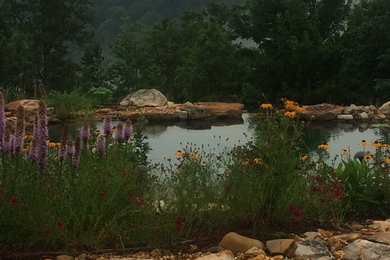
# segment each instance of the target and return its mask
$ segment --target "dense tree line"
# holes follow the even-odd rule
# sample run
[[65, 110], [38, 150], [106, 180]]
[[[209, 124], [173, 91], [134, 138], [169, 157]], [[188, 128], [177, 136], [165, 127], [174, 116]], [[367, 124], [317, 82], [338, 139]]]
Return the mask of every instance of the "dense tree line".
[[[194, 5], [194, 1], [96, 1], [82, 0], [64, 1], [54, 0], [48, 1], [0, 0], [0, 85], [9, 96], [20, 94], [27, 96], [44, 95], [51, 91], [71, 91], [77, 89], [80, 93], [103, 97], [102, 101], [117, 101], [128, 93], [141, 88], [158, 88], [174, 102], [203, 100], [226, 101], [237, 101], [255, 105], [262, 100], [272, 101], [285, 96], [303, 103], [333, 102], [338, 103], [379, 103], [385, 101], [390, 93], [390, 0], [364, 0], [354, 4], [341, 0], [272, 0], [222, 1], [223, 3], [209, 3], [205, 0]], [[116, 25], [115, 29], [106, 29], [110, 42], [109, 53], [104, 50], [108, 44], [102, 37], [102, 27]], [[202, 11], [179, 12], [184, 9], [193, 10], [207, 4]], [[128, 10], [141, 10], [138, 14]]]

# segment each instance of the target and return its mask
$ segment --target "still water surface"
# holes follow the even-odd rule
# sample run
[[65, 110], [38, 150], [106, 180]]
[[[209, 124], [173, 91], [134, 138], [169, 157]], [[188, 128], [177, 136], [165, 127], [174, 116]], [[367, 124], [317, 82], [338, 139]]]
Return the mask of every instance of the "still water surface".
[[[236, 145], [244, 144], [253, 137], [254, 132], [250, 125], [250, 114], [244, 113], [241, 119], [228, 120], [208, 122], [209, 121], [199, 121], [151, 124], [147, 126], [144, 132], [152, 149], [148, 156], [153, 163], [160, 163], [165, 161], [165, 158], [173, 158], [175, 152], [188, 146], [206, 152], [219, 153]], [[365, 123], [327, 122], [310, 122], [304, 131], [304, 147], [308, 153], [316, 150], [317, 145], [324, 143], [329, 144], [329, 162], [336, 156], [340, 156], [340, 152], [343, 148], [349, 150], [351, 155], [363, 149], [359, 142], [363, 140], [373, 142], [377, 140], [383, 142], [390, 142], [390, 124], [375, 124], [369, 125]], [[56, 140], [60, 139], [62, 129], [62, 125], [54, 125], [50, 127], [51, 139]], [[73, 136], [76, 135], [79, 124], [71, 125]], [[96, 128], [101, 130], [101, 122], [96, 122]], [[372, 146], [364, 147], [364, 149], [374, 151]]]

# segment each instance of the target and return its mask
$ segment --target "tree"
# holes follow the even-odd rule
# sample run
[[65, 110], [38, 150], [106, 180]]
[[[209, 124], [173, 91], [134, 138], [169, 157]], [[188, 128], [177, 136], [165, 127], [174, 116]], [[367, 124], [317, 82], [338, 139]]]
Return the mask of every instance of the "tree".
[[336, 88], [335, 79], [342, 62], [338, 44], [344, 27], [343, 21], [348, 9], [348, 4], [343, 0], [264, 0], [260, 1], [254, 0], [249, 0], [245, 8], [236, 9], [241, 14], [233, 20], [237, 33], [243, 38], [252, 39], [258, 44], [258, 48], [253, 52], [256, 56], [251, 64], [253, 75], [251, 83], [267, 96], [275, 99], [285, 96], [309, 103], [328, 100], [332, 98], [332, 93]]
[[36, 1], [20, 0], [20, 14], [22, 30], [26, 37], [26, 43], [33, 52], [34, 56], [31, 61], [39, 65], [39, 71], [35, 71], [35, 78], [41, 81], [46, 92], [52, 88], [59, 89], [68, 87], [60, 82], [64, 79], [59, 77], [64, 69], [75, 68], [68, 55], [72, 45], [79, 45], [91, 35], [87, 32], [87, 23], [92, 19], [92, 0], [42, 0]]
[[346, 61], [341, 74], [341, 84], [349, 93], [348, 98], [350, 102], [364, 103], [385, 102], [390, 94], [390, 1], [384, 0], [377, 0], [367, 1], [365, 0], [356, 5], [353, 9], [347, 23], [347, 29], [343, 37], [343, 54]]

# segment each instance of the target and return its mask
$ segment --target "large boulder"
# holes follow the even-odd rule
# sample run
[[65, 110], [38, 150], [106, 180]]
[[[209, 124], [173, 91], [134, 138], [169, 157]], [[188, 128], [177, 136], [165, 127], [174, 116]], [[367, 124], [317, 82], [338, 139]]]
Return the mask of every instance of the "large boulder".
[[219, 118], [226, 117], [241, 117], [243, 112], [244, 106], [243, 104], [239, 103], [232, 103], [212, 102], [195, 102], [194, 105], [203, 107], [211, 111], [213, 117]]
[[305, 106], [303, 111], [296, 112], [300, 117], [301, 118], [305, 120], [322, 120], [320, 121], [335, 120], [340, 115], [344, 112], [344, 108], [345, 107], [336, 105], [325, 103], [321, 104]]
[[21, 106], [23, 106], [26, 113], [29, 114], [35, 114], [38, 109], [39, 100], [31, 99], [24, 99], [22, 100], [14, 101], [9, 103], [5, 105], [5, 111], [11, 112], [12, 115], [15, 115], [18, 107]]
[[147, 107], [145, 106], [152, 107], [159, 107], [167, 105], [168, 100], [167, 99], [161, 92], [155, 89], [141, 89], [125, 97], [120, 103], [121, 106], [126, 106]]
[[390, 101], [388, 101], [382, 105], [379, 109], [380, 112], [384, 114], [389, 115], [390, 113]]

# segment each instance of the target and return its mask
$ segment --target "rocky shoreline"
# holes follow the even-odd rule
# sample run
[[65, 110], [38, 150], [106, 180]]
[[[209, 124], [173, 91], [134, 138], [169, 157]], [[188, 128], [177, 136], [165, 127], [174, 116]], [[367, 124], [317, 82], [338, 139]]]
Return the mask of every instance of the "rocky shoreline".
[[173, 252], [167, 249], [131, 250], [134, 253], [102, 253], [98, 254], [88, 253], [79, 253], [73, 256], [64, 254], [58, 255], [41, 254], [39, 259], [52, 260], [124, 260], [147, 259], [171, 259], [224, 260], [280, 260], [284, 259], [305, 260], [354, 260], [358, 259], [373, 260], [390, 260], [390, 219], [384, 221], [378, 220], [368, 220], [363, 223], [354, 222], [346, 224], [332, 230], [319, 229], [299, 234], [277, 232], [273, 234], [268, 234], [269, 240], [261, 241], [255, 237], [243, 236], [234, 232], [230, 232], [220, 238], [219, 243], [211, 244], [202, 248], [195, 243], [188, 243], [178, 252]]
[[[211, 120], [229, 118], [240, 118], [244, 112], [244, 105], [240, 103], [206, 102], [187, 102], [183, 104], [175, 104], [167, 99], [160, 91], [153, 89], [143, 89], [128, 95], [118, 104], [111, 105], [97, 109], [94, 114], [94, 120], [101, 120], [103, 117], [108, 116], [115, 120], [135, 119], [140, 116], [143, 116], [150, 121], [177, 121], [200, 120]], [[326, 121], [346, 121], [355, 122], [386, 123], [390, 123], [390, 100], [378, 108], [372, 105], [368, 106], [358, 106], [353, 104], [349, 106], [342, 106], [326, 103], [314, 105], [300, 106], [300, 109], [296, 111], [296, 115], [301, 119], [305, 120]], [[23, 106], [26, 112], [26, 117], [27, 125], [31, 125], [38, 107], [39, 100], [24, 99], [12, 102], [5, 105], [5, 114], [9, 125], [13, 125], [13, 123], [16, 119], [16, 111], [18, 106]], [[48, 108], [48, 116], [49, 122], [58, 122], [54, 108]]]

